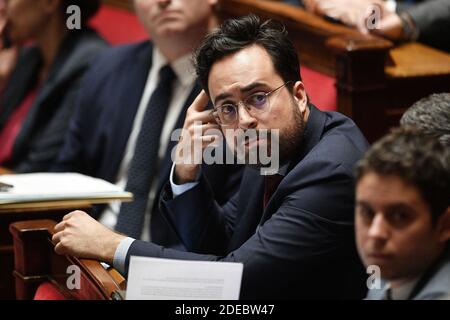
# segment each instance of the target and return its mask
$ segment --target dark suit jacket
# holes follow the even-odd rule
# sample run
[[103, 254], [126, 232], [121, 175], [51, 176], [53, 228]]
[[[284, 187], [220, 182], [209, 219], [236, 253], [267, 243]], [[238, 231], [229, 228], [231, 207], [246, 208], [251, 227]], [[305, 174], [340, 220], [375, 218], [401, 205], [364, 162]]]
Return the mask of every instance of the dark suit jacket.
[[[79, 90], [79, 83], [91, 60], [98, 52], [107, 46], [104, 40], [95, 32], [89, 29], [84, 29], [79, 31], [70, 31], [59, 50], [55, 61], [51, 67], [48, 78], [41, 88], [38, 95], [25, 119], [22, 127], [14, 143], [12, 160], [6, 165], [17, 172], [26, 172], [47, 171], [58, 155], [68, 128], [69, 122], [74, 110], [76, 96]], [[30, 90], [36, 83], [38, 74], [41, 64], [41, 55], [39, 49], [35, 47], [31, 47], [21, 50], [17, 65], [0, 99], [0, 129], [5, 124], [11, 114]]]
[[311, 111], [306, 127], [303, 144], [296, 158], [291, 161], [289, 169], [264, 211], [262, 207], [264, 179], [257, 170], [249, 168], [245, 170], [240, 190], [225, 206], [221, 207], [213, 200], [207, 179], [203, 176], [197, 186], [173, 199], [169, 185], [165, 187], [161, 201], [161, 205], [168, 219], [177, 228], [179, 235], [187, 249], [195, 253], [165, 249], [154, 244], [135, 240], [127, 253], [127, 266], [131, 255], [193, 260], [203, 260], [240, 262], [244, 264], [241, 298], [247, 299], [260, 298], [278, 299], [283, 298], [363, 298], [365, 291], [364, 273], [355, 248], [354, 231], [354, 190], [353, 167], [367, 148], [367, 142], [359, 130], [349, 118], [337, 113], [323, 113], [311, 105]]
[[[132, 130], [134, 120], [145, 86], [152, 59], [152, 43], [147, 41], [141, 43], [116, 47], [105, 51], [94, 61], [81, 86], [83, 92], [78, 102], [77, 110], [72, 122], [57, 164], [53, 167], [53, 171], [73, 171], [100, 178], [115, 183], [119, 169], [125, 153], [129, 136]], [[236, 166], [224, 166], [213, 165], [203, 167], [211, 179], [216, 197], [222, 204], [236, 192], [239, 185], [241, 175], [240, 168]], [[166, 245], [172, 245], [179, 241], [159, 213], [157, 202], [152, 215], [151, 228], [152, 240], [158, 243]], [[168, 179], [172, 163], [171, 158], [171, 151], [176, 142], [170, 142], [160, 170], [158, 191]], [[176, 128], [183, 127], [186, 110], [201, 90], [196, 86], [189, 96], [177, 121]], [[93, 215], [97, 217], [103, 208], [101, 206]]]

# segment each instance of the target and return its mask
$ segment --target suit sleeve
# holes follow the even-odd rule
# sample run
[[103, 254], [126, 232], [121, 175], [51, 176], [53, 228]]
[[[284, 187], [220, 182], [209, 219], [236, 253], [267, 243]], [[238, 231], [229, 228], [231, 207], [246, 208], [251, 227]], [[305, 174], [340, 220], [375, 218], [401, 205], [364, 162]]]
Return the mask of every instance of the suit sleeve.
[[66, 89], [64, 100], [60, 103], [60, 107], [56, 111], [50, 122], [32, 137], [31, 138], [32, 142], [25, 158], [15, 166], [14, 171], [19, 173], [24, 172], [35, 172], [48, 171], [58, 157], [60, 151], [64, 142], [65, 137], [67, 133], [69, 124], [75, 108], [76, 102], [76, 98], [79, 92], [79, 87], [80, 79], [76, 80], [73, 80], [69, 88]]
[[89, 69], [84, 76], [80, 85], [80, 89], [75, 101], [75, 109], [74, 114], [70, 120], [69, 126], [63, 145], [55, 162], [51, 167], [51, 171], [58, 172], [85, 172], [87, 169], [87, 161], [84, 154], [89, 137], [96, 121], [97, 113], [95, 101], [96, 101], [96, 90], [98, 87], [97, 73], [98, 74], [97, 66], [102, 54], [98, 58], [94, 59]]
[[188, 251], [222, 254], [226, 251], [227, 245], [233, 233], [237, 210], [236, 205], [238, 196], [237, 192], [222, 208], [216, 200], [209, 182], [202, 172], [199, 183], [191, 189], [185, 192], [173, 199], [170, 185], [166, 183], [161, 196], [161, 208], [166, 218], [178, 235]]
[[[302, 182], [297, 182], [296, 191], [286, 196], [276, 212], [244, 243], [237, 250], [221, 255], [200, 254], [167, 249], [144, 241], [134, 241], [128, 252], [126, 266], [131, 255], [176, 259], [239, 262], [244, 264], [244, 270], [241, 293], [241, 298], [295, 297], [302, 298], [337, 296], [339, 291], [343, 297], [347, 291], [342, 287], [349, 281], [345, 274], [352, 272], [355, 278], [353, 283], [357, 286], [364, 282], [357, 277], [356, 249], [354, 248], [353, 215], [353, 180], [347, 169], [330, 163], [315, 161], [313, 165], [301, 172]], [[221, 212], [208, 197], [191, 197], [182, 202], [170, 204], [173, 210], [178, 209], [180, 215], [186, 214], [186, 218], [193, 220], [199, 231], [212, 227], [211, 236], [208, 240], [213, 242], [228, 236], [226, 232], [226, 219], [220, 219], [219, 214], [227, 214], [235, 208], [235, 202]], [[205, 183], [200, 183], [197, 188], [205, 188]], [[208, 189], [196, 189], [199, 194]], [[213, 236], [212, 232], [223, 232]], [[325, 287], [330, 292], [323, 292]]]
[[410, 15], [419, 31], [419, 41], [444, 50], [450, 51], [450, 42], [448, 39], [448, 34], [450, 34], [450, 1], [446, 0], [429, 0], [418, 4], [406, 7], [403, 11]]

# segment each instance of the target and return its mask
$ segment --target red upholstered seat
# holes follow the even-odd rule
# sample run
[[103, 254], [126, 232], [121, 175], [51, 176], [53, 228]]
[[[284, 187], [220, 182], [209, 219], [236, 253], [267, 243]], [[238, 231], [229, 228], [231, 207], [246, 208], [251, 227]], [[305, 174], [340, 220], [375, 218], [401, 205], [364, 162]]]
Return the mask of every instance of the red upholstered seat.
[[58, 289], [55, 285], [49, 282], [43, 282], [38, 288], [35, 294], [34, 299], [35, 300], [67, 300], [64, 296]]
[[312, 103], [320, 109], [324, 111], [337, 111], [337, 94], [335, 86], [335, 78], [326, 75], [313, 70], [306, 67], [302, 66], [301, 71], [302, 78], [305, 85], [306, 90], [310, 98]]
[[128, 11], [103, 5], [96, 16], [91, 21], [90, 25], [98, 31], [110, 44], [115, 45], [139, 41], [150, 38], [138, 19], [133, 13]]

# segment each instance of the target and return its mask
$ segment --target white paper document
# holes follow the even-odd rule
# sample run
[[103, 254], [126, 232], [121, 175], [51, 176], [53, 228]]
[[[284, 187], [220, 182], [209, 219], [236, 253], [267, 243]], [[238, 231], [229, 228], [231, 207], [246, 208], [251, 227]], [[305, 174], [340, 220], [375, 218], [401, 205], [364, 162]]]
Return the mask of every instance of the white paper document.
[[11, 186], [10, 188], [0, 193], [0, 205], [4, 204], [45, 201], [88, 199], [97, 199], [101, 198], [120, 199], [131, 199], [132, 195], [115, 185], [103, 180], [76, 173], [31, 173], [25, 174], [0, 175], [0, 181]]
[[131, 256], [127, 283], [126, 300], [238, 300], [239, 296], [243, 269], [243, 263], [192, 261], [152, 258]]

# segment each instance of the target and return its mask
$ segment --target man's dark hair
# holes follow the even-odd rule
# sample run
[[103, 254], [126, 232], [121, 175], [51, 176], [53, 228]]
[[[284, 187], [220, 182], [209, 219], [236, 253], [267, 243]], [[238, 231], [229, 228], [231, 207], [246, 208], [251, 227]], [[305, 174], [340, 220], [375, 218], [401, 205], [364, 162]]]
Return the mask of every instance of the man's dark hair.
[[101, 0], [63, 0], [61, 1], [62, 7], [62, 12], [66, 17], [66, 12], [68, 7], [72, 5], [76, 5], [80, 7], [81, 13], [81, 24], [84, 26], [89, 22], [90, 18], [94, 16], [98, 11], [101, 5]]
[[356, 166], [356, 178], [358, 182], [365, 174], [372, 172], [382, 175], [391, 175], [400, 177], [402, 180], [418, 189], [424, 200], [429, 206], [434, 222], [450, 205], [450, 149], [432, 136], [424, 134], [421, 130], [410, 127], [396, 129], [375, 143], [366, 153]]
[[[280, 23], [270, 20], [264, 22], [254, 15], [249, 15], [241, 18], [227, 20], [218, 28], [209, 34], [198, 49], [196, 53], [196, 71], [201, 84], [205, 91], [209, 93], [208, 86], [208, 80], [210, 71], [214, 63], [228, 56], [253, 45], [258, 45], [264, 48], [270, 56], [276, 70], [281, 77], [285, 82], [290, 81], [295, 82], [301, 80], [299, 60], [293, 44], [289, 39], [285, 27]], [[292, 89], [292, 85], [288, 87]]]
[[442, 93], [438, 94], [433, 94], [418, 101], [411, 106], [403, 115], [400, 121], [401, 126], [411, 126], [416, 127], [424, 132], [437, 138], [448, 147], [450, 147], [450, 93]]

